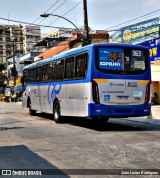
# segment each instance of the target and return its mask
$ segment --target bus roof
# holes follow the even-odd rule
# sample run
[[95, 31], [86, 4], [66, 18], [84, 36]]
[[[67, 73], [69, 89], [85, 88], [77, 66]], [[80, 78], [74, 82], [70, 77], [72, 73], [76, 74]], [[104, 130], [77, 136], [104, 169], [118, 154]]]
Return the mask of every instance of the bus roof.
[[116, 47], [134, 47], [136, 46], [138, 48], [142, 48], [146, 49], [147, 47], [139, 45], [137, 45], [126, 43], [95, 43], [97, 44], [92, 44], [82, 47], [75, 48], [65, 51], [54, 56], [50, 58], [39, 61], [36, 62], [28, 65], [23, 68], [24, 69], [31, 68], [37, 66], [39, 66], [45, 63], [48, 63], [54, 60], [66, 57], [72, 55], [77, 54], [75, 53], [79, 53], [85, 51], [86, 51], [94, 47], [94, 46], [105, 47], [103, 46], [107, 47], [108, 46], [113, 47], [111, 46]]

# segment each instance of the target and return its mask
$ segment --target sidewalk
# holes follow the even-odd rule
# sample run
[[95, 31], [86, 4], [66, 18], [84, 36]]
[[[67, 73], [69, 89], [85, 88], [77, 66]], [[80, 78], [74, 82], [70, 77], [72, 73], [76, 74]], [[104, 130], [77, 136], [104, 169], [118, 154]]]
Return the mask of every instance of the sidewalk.
[[157, 125], [160, 126], [160, 105], [153, 105], [151, 108], [151, 116], [140, 117], [124, 118], [124, 120], [127, 120], [135, 122], [140, 122], [148, 124], [148, 123], [153, 125]]
[[157, 119], [160, 120], [160, 105], [153, 105], [151, 109], [151, 117], [149, 118], [153, 119]]

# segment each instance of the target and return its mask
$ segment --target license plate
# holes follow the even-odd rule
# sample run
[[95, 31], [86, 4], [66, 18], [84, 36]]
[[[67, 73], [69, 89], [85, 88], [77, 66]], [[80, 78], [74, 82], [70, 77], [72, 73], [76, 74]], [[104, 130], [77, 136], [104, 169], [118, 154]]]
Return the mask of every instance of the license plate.
[[128, 101], [129, 100], [129, 96], [118, 96], [116, 97], [118, 101]]

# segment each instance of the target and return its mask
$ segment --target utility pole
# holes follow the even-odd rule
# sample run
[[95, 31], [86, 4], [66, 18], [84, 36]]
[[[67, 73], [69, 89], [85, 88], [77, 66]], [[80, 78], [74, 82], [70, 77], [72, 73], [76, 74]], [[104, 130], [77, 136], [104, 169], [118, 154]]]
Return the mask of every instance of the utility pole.
[[15, 62], [16, 64], [15, 57], [15, 47], [16, 45], [14, 41], [13, 41], [11, 45], [10, 43], [10, 47], [12, 47], [12, 54], [13, 52], [12, 56], [13, 62], [13, 66], [11, 70], [11, 74], [13, 78], [13, 83], [14, 89], [15, 91], [16, 85], [16, 79], [17, 73], [16, 66]]
[[84, 20], [84, 27], [85, 35], [83, 43], [83, 46], [87, 45], [91, 43], [91, 39], [89, 33], [88, 20], [87, 5], [87, 0], [83, 0], [83, 6]]
[[[16, 71], [15, 60], [15, 44], [13, 42], [13, 65], [14, 71]], [[16, 76], [14, 76], [14, 88], [16, 85]]]
[[13, 68], [15, 68], [15, 45], [14, 42], [12, 48], [13, 46]]

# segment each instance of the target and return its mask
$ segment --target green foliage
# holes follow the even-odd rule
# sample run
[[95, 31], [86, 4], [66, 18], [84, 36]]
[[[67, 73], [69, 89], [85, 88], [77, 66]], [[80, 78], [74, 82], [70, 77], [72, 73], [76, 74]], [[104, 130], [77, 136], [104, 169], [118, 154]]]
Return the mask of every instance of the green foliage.
[[18, 73], [15, 67], [14, 66], [11, 70], [11, 75], [14, 77], [16, 77]]
[[1, 88], [4, 84], [5, 79], [6, 81], [6, 76], [5, 75], [2, 71], [6, 69], [6, 63], [0, 63], [0, 86]]
[[6, 76], [5, 75], [0, 73], [0, 86], [1, 88], [4, 84], [5, 79], [6, 81]]
[[0, 63], [0, 72], [1, 72], [6, 69], [6, 63]]

